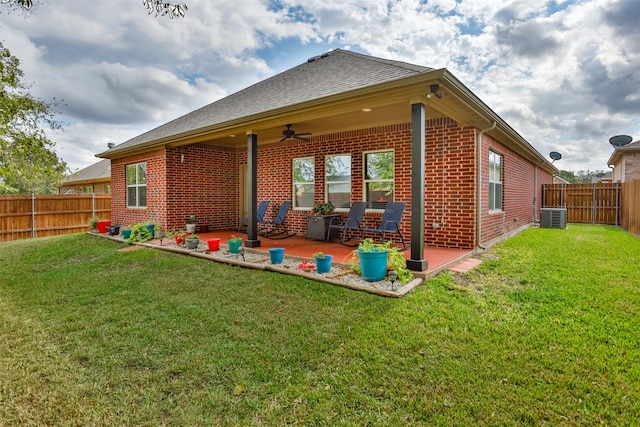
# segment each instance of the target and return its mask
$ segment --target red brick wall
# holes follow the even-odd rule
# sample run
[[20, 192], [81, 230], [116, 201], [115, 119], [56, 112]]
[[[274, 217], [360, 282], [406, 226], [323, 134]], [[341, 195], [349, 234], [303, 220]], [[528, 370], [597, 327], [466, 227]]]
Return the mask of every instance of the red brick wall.
[[237, 227], [238, 221], [238, 155], [235, 149], [203, 144], [194, 144], [166, 150], [166, 173], [170, 178], [167, 185], [166, 222], [168, 228], [185, 228], [186, 219], [191, 215], [196, 215], [197, 224], [202, 227], [214, 229], [229, 229]]
[[[507, 233], [537, 220], [541, 201], [541, 189], [543, 184], [552, 182], [552, 175], [539, 168], [488, 135], [484, 135], [482, 150], [482, 224], [481, 243], [487, 243]], [[498, 212], [489, 212], [488, 199], [488, 163], [490, 150], [503, 156], [503, 169], [502, 173], [503, 191], [503, 203], [502, 210]]]
[[[234, 229], [239, 223], [239, 164], [246, 164], [246, 147], [235, 149], [203, 144], [194, 144], [112, 161], [113, 223], [128, 225], [149, 220], [156, 221], [168, 229], [184, 227], [185, 219], [192, 214], [197, 216], [198, 224], [208, 226], [212, 229]], [[310, 137], [310, 142], [294, 140], [258, 146], [258, 200], [268, 200], [272, 202], [265, 218], [272, 218], [283, 200], [292, 200], [292, 162], [294, 158], [314, 156], [316, 169], [315, 200], [324, 200], [324, 160], [326, 155], [352, 154], [352, 201], [363, 200], [363, 151], [393, 149], [395, 154], [395, 200], [408, 202], [401, 228], [405, 241], [410, 240], [411, 182], [411, 123], [404, 123]], [[427, 120], [426, 130], [425, 225], [425, 243], [434, 247], [474, 248], [476, 241], [475, 128], [462, 128], [450, 119]], [[485, 135], [482, 156], [483, 225], [482, 242], [486, 242], [536, 219], [533, 203], [536, 167], [492, 138]], [[148, 185], [148, 207], [144, 209], [128, 209], [125, 205], [126, 187], [124, 181], [126, 164], [147, 161]], [[503, 189], [505, 195], [502, 212], [488, 214], [488, 155], [490, 147], [504, 156]], [[292, 210], [287, 213], [286, 226], [291, 232], [305, 234], [307, 210]], [[375, 226], [382, 215], [378, 211], [365, 214], [365, 226]], [[550, 175], [538, 168], [538, 206], [541, 184], [552, 181]]]
[[475, 128], [460, 128], [455, 122], [449, 119], [427, 120], [426, 137], [426, 176], [425, 199], [425, 243], [431, 246], [461, 248], [473, 248], [475, 240], [474, 232], [475, 228]]
[[[136, 155], [121, 159], [115, 159], [111, 160], [112, 192], [112, 223], [124, 226], [130, 226], [140, 222], [153, 221], [159, 224], [164, 224], [166, 211], [162, 208], [166, 205], [165, 189], [166, 185], [165, 174], [165, 163], [164, 150], [157, 150], [152, 152]], [[126, 165], [142, 162], [147, 162], [147, 208], [126, 208]]]

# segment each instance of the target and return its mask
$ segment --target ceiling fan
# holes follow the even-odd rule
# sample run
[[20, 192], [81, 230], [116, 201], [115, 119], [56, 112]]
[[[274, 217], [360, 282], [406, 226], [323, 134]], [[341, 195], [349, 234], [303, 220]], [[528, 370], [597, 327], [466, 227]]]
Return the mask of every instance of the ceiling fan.
[[281, 142], [282, 142], [288, 139], [296, 139], [309, 142], [309, 138], [305, 138], [302, 136], [307, 136], [313, 134], [309, 132], [303, 133], [297, 133], [293, 130], [291, 129], [292, 125], [292, 124], [287, 124], [286, 127], [288, 128], [282, 131], [283, 137], [280, 141]]

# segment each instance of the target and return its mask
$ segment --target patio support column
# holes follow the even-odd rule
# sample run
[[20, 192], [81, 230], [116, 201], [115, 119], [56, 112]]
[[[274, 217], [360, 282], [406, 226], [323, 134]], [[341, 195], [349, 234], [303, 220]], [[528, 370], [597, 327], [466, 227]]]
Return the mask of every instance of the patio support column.
[[247, 181], [248, 203], [247, 209], [248, 211], [247, 234], [247, 239], [245, 243], [245, 247], [259, 247], [261, 243], [258, 239], [257, 216], [257, 158], [258, 136], [252, 133], [247, 133]]
[[407, 265], [410, 270], [417, 271], [423, 271], [428, 269], [428, 262], [424, 257], [424, 224], [425, 210], [424, 206], [425, 192], [425, 115], [425, 103], [422, 101], [414, 102], [412, 99], [411, 128], [412, 139], [411, 158], [411, 232], [410, 259], [407, 260]]

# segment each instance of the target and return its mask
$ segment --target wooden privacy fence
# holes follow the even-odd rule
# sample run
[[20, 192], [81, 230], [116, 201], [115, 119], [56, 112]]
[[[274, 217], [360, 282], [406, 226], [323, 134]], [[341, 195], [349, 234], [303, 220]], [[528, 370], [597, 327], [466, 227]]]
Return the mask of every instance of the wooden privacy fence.
[[111, 218], [111, 195], [95, 194], [80, 194], [78, 195], [20, 195], [0, 196], [0, 241], [5, 241], [80, 232], [88, 231], [88, 222], [91, 217]]
[[637, 236], [640, 236], [640, 180], [634, 180], [636, 181], [626, 182], [622, 186], [621, 200], [622, 198], [621, 208], [620, 223], [625, 230]]
[[567, 222], [580, 223], [620, 225], [621, 187], [625, 184], [615, 183], [600, 183], [596, 184], [544, 184], [542, 190], [542, 208], [567, 208]]

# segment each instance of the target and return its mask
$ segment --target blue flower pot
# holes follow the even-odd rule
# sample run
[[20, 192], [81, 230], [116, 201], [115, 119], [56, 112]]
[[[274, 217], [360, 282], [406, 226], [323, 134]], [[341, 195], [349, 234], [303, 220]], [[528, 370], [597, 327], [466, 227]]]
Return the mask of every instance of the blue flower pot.
[[237, 254], [239, 253], [239, 249], [242, 243], [242, 240], [240, 239], [238, 240], [230, 240], [228, 241], [228, 245], [230, 253]]
[[269, 251], [272, 265], [273, 264], [278, 264], [282, 263], [284, 256], [284, 248], [270, 248]]
[[145, 225], [145, 226], [151, 237], [152, 238], [156, 237], [155, 236], [154, 232], [155, 228], [155, 225], [153, 224], [147, 224], [149, 225]]
[[387, 251], [365, 251], [357, 250], [360, 262], [359, 261], [362, 276], [365, 281], [373, 282], [384, 280], [387, 271], [388, 253]]
[[316, 258], [316, 269], [318, 273], [326, 273], [330, 271], [332, 259], [332, 255], [324, 255], [324, 257], [320, 258]]

